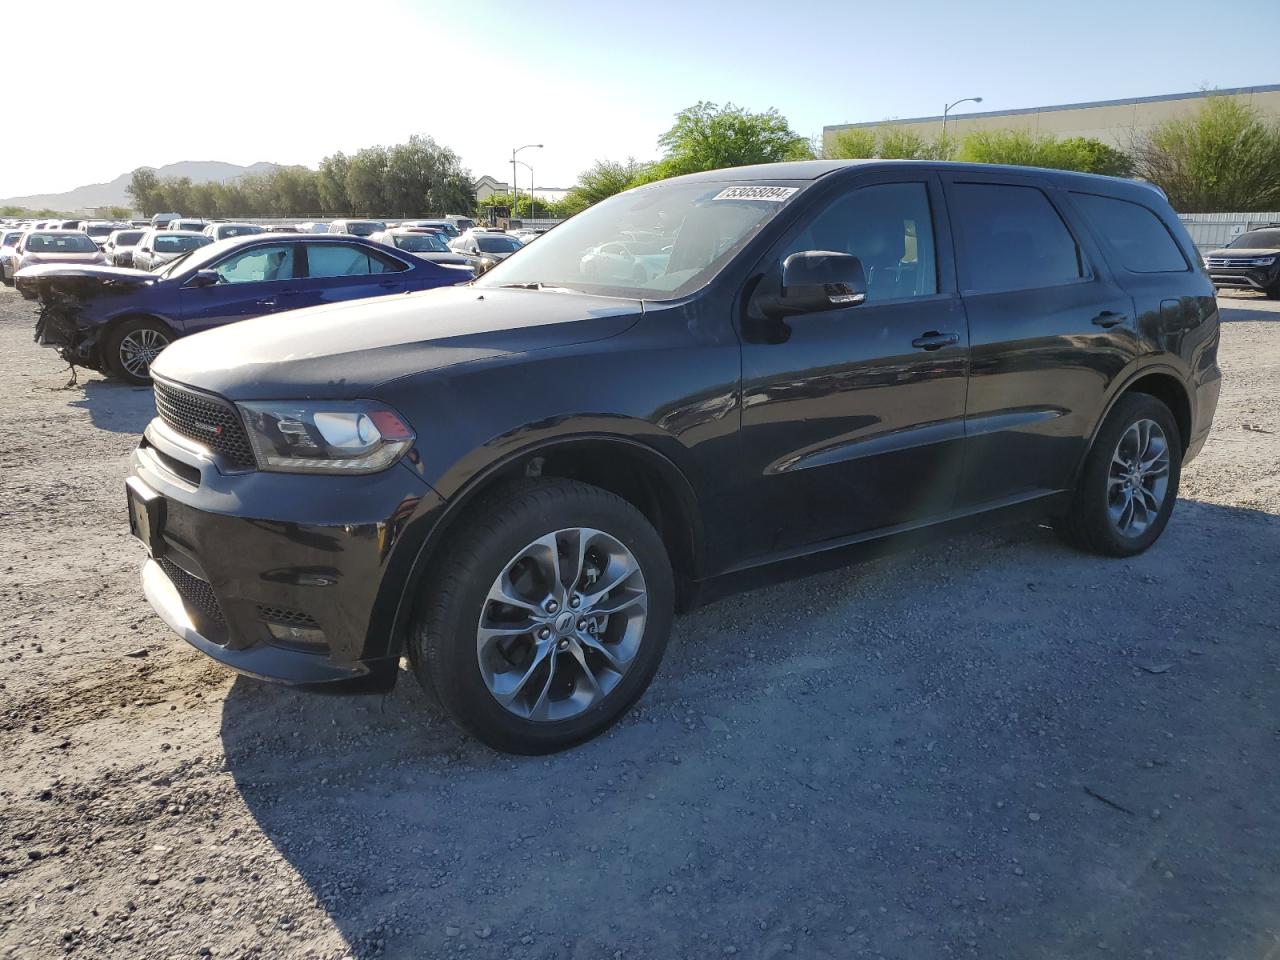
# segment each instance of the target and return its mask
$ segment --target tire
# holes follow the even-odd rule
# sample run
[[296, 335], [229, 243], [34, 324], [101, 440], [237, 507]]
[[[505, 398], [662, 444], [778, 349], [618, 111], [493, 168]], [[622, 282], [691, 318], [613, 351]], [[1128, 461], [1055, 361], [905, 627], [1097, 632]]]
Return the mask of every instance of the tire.
[[160, 352], [174, 340], [172, 330], [159, 321], [140, 317], [125, 320], [113, 328], [105, 340], [103, 346], [104, 365], [113, 377], [134, 385], [147, 385], [152, 382], [149, 372], [150, 364]]
[[[605, 490], [575, 481], [550, 478], [524, 481], [505, 487], [477, 507], [441, 550], [421, 586], [422, 600], [413, 630], [411, 658], [417, 678], [459, 726], [496, 750], [531, 755], [558, 752], [597, 736], [618, 720], [646, 690], [660, 665], [668, 640], [674, 608], [673, 572], [662, 540], [646, 518], [630, 503]], [[550, 610], [536, 603], [556, 592], [550, 581], [550, 543], [556, 544], [561, 581], [570, 581]], [[500, 582], [517, 607], [490, 599]], [[619, 579], [629, 556], [637, 568]], [[583, 605], [567, 619], [576, 596]], [[499, 702], [497, 689], [508, 696], [510, 707]]]
[[[1080, 549], [1105, 556], [1124, 557], [1144, 552], [1158, 539], [1169, 521], [1177, 496], [1183, 450], [1179, 429], [1167, 405], [1147, 394], [1135, 393], [1124, 396], [1116, 403], [1096, 437], [1079, 478], [1069, 509], [1055, 526], [1064, 540]], [[1151, 465], [1138, 473], [1133, 466], [1136, 461]], [[1125, 527], [1126, 515], [1132, 521]]]
[[1280, 281], [1265, 290], [1265, 296], [1269, 299], [1276, 300], [1280, 300]]

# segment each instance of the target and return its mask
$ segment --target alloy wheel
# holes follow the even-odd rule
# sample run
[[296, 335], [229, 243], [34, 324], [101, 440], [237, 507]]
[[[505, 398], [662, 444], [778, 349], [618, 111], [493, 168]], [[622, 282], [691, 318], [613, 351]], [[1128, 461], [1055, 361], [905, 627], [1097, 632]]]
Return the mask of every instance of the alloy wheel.
[[636, 657], [644, 634], [647, 615], [647, 593], [643, 574], [632, 552], [614, 536], [592, 528], [566, 528], [546, 535], [527, 545], [506, 563], [487, 593], [477, 627], [477, 654], [480, 673], [491, 695], [509, 712], [529, 721], [550, 722], [575, 718], [608, 696], [618, 685]]
[[1170, 463], [1170, 454], [1168, 440], [1161, 426], [1152, 419], [1142, 419], [1131, 424], [1121, 437], [1112, 457], [1108, 479], [1108, 512], [1114, 526], [1122, 536], [1133, 538], [1142, 535], [1156, 519], [1164, 503], [1168, 490]]
[[120, 340], [119, 355], [122, 366], [131, 374], [140, 378], [148, 378], [150, 366], [163, 349], [169, 345], [170, 341], [161, 331], [148, 328], [142, 328], [128, 334]]

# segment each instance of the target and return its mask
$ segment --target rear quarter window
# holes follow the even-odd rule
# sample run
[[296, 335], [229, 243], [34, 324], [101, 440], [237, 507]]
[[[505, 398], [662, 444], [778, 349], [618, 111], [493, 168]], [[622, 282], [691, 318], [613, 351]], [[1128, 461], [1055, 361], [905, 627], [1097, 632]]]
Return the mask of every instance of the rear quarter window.
[[1139, 203], [1099, 195], [1073, 192], [1072, 199], [1092, 228], [1103, 236], [1119, 262], [1127, 271], [1138, 273], [1184, 272], [1190, 269], [1184, 256], [1165, 225], [1155, 213]]

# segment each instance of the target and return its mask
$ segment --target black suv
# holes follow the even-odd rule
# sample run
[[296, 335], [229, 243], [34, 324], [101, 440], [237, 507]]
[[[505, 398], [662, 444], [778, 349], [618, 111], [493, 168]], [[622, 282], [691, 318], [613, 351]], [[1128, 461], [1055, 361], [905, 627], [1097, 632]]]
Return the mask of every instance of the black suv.
[[[1069, 542], [1106, 556], [1132, 556], [1155, 542], [1173, 510], [1182, 465], [1204, 445], [1219, 393], [1217, 302], [1194, 247], [1161, 193], [1137, 182], [1033, 169], [936, 163], [813, 161], [714, 171], [643, 186], [592, 206], [465, 287], [296, 311], [189, 337], [168, 348], [154, 366], [157, 417], [145, 431], [128, 485], [131, 526], [150, 551], [142, 576], [146, 595], [163, 620], [201, 651], [244, 673], [299, 684], [390, 685], [402, 656], [460, 725], [500, 750], [552, 752], [597, 734], [622, 715], [653, 679], [676, 611], [746, 583], [843, 561], [886, 544], [1010, 518], [1051, 518]], [[641, 236], [650, 252], [609, 264], [600, 247]]]
[[1232, 240], [1226, 247], [1210, 251], [1204, 257], [1204, 262], [1214, 286], [1264, 292], [1270, 299], [1280, 299], [1280, 223], [1246, 232]]

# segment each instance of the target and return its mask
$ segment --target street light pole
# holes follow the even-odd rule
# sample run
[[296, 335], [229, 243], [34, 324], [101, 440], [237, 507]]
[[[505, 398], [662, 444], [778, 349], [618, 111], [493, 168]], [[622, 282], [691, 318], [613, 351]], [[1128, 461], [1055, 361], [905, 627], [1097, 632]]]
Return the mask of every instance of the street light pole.
[[534, 171], [531, 165], [523, 161], [519, 161], [519, 165], [526, 167], [530, 174], [531, 219], [535, 219], [536, 210], [535, 209], [535, 199], [533, 191], [534, 187]]
[[941, 142], [945, 148], [947, 140], [946, 132], [947, 128], [948, 115], [951, 109], [963, 103], [967, 102], [982, 103], [983, 97], [973, 97], [963, 98], [944, 106]]
[[513, 202], [517, 202], [518, 198], [516, 182], [517, 180], [517, 162], [516, 157], [519, 152], [525, 149], [534, 148], [542, 148], [544, 144], [527, 144], [517, 148], [513, 148], [511, 161], [512, 165], [512, 196]]

